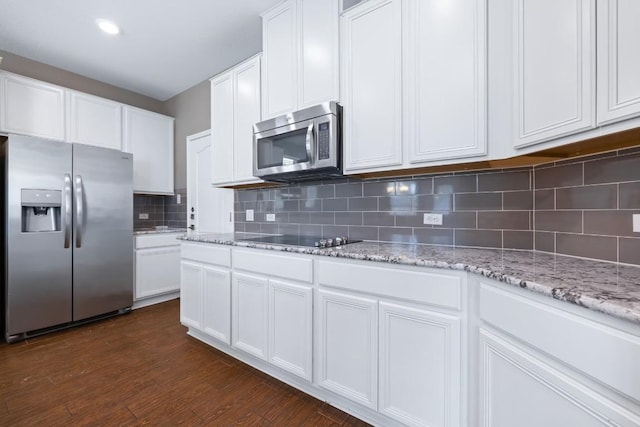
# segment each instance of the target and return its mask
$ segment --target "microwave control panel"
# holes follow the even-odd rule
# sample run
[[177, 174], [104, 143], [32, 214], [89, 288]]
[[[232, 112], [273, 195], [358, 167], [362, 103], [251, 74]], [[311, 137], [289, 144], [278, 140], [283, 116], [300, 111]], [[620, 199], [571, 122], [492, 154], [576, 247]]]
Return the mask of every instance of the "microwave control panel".
[[318, 159], [321, 160], [330, 159], [330, 122], [323, 122], [318, 125], [318, 133], [317, 137], [318, 149]]

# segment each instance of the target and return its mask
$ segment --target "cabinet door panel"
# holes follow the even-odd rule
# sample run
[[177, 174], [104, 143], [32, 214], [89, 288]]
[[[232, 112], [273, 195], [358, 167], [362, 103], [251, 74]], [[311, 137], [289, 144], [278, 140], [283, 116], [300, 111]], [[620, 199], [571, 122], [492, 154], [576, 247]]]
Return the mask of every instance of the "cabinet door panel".
[[180, 245], [175, 246], [149, 249], [144, 249], [136, 250], [136, 262], [135, 271], [136, 275], [135, 288], [135, 299], [139, 299], [170, 292], [180, 290]]
[[640, 115], [640, 55], [638, 55], [638, 42], [640, 38], [640, 27], [637, 23], [640, 19], [640, 3], [636, 0], [603, 0], [598, 2], [598, 125], [604, 124]]
[[406, 39], [406, 54], [404, 58], [408, 75], [404, 96], [407, 103], [404, 116], [406, 120], [405, 134], [409, 149], [410, 161], [414, 163], [432, 160], [475, 156], [487, 153], [486, 71], [486, 21], [486, 0], [455, 0], [444, 2], [440, 0], [411, 0], [403, 2], [407, 23], [404, 27]]
[[203, 271], [203, 302], [204, 306], [203, 315], [203, 328], [204, 332], [217, 339], [227, 344], [230, 344], [231, 318], [231, 277], [229, 271], [204, 266]]
[[377, 411], [377, 374], [378, 370], [377, 343], [377, 300], [320, 290], [319, 295], [319, 385], [325, 388]]
[[339, 69], [338, 65], [339, 55], [339, 0], [298, 0], [299, 41], [299, 108], [309, 107], [323, 102], [339, 100]]
[[234, 113], [233, 76], [230, 72], [218, 78], [211, 81], [211, 103], [212, 121], [211, 125], [212, 139], [212, 183], [227, 183], [233, 181]]
[[51, 85], [31, 79], [8, 74], [0, 74], [0, 130], [9, 133], [14, 133], [59, 140], [65, 140], [65, 101], [63, 88]]
[[296, 2], [290, 0], [263, 15], [263, 44], [264, 58], [263, 69], [264, 73], [263, 86], [263, 120], [294, 111], [297, 106], [297, 77], [296, 52], [297, 48], [296, 37], [296, 17], [297, 11]]
[[122, 105], [112, 101], [76, 92], [71, 92], [68, 97], [69, 103], [69, 115], [68, 120], [69, 124], [68, 131], [69, 129], [68, 141], [74, 142], [107, 148], [122, 150]]
[[180, 315], [181, 323], [186, 326], [201, 329], [202, 321], [202, 269], [201, 265], [189, 262], [181, 261], [180, 296]]
[[247, 352], [263, 360], [267, 360], [268, 330], [268, 284], [267, 279], [249, 275], [233, 273], [232, 306], [232, 346], [236, 348]]
[[233, 144], [234, 150], [234, 182], [251, 181], [257, 181], [253, 174], [253, 124], [260, 121], [260, 59], [256, 58], [234, 71], [235, 75], [235, 109], [234, 113], [235, 123], [234, 140]]
[[595, 124], [595, 0], [518, 0], [514, 10], [516, 76], [515, 80], [516, 148], [523, 147], [560, 136], [592, 128]]
[[556, 370], [531, 354], [511, 344], [508, 340], [481, 329], [480, 334], [480, 425], [487, 427], [537, 427], [542, 426], [557, 427], [572, 426], [591, 427], [614, 426], [634, 426], [640, 424], [640, 418], [604, 397], [599, 395], [563, 373]]
[[133, 188], [136, 193], [174, 194], [174, 169], [173, 118], [133, 107], [124, 106], [124, 150], [134, 154], [134, 179]]
[[401, 2], [397, 0], [372, 0], [359, 7], [347, 11], [342, 17], [341, 25], [342, 43], [342, 80], [344, 112], [345, 170], [349, 171], [396, 165], [402, 164], [402, 128], [401, 124], [402, 110], [402, 73], [401, 54], [402, 50], [401, 17]]
[[380, 412], [408, 425], [423, 426], [453, 426], [460, 425], [460, 372], [463, 367], [460, 362], [460, 320], [456, 317], [380, 302]]
[[273, 280], [269, 280], [269, 339], [269, 361], [278, 366], [309, 381], [312, 377], [312, 288]]

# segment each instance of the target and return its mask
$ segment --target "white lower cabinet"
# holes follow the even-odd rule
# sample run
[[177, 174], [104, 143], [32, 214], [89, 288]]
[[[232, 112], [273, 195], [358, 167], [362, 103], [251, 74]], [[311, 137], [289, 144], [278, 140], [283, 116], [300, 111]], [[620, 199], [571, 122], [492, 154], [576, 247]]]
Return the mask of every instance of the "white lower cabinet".
[[263, 360], [267, 360], [268, 330], [268, 280], [261, 277], [233, 272], [232, 280], [233, 285], [232, 294], [232, 346], [249, 353]]
[[637, 325], [466, 272], [281, 252], [199, 243], [182, 243], [181, 321], [193, 336], [262, 371], [376, 426], [480, 427], [640, 426], [640, 370], [636, 369], [640, 356], [640, 330]]
[[201, 264], [183, 260], [181, 263], [181, 286], [180, 309], [180, 320], [182, 324], [188, 327], [192, 327], [198, 329], [202, 329], [202, 319], [203, 307], [202, 292], [203, 286], [202, 273], [203, 267]]
[[558, 427], [573, 426], [590, 427], [613, 426], [639, 426], [640, 419], [615, 403], [591, 390], [569, 376], [552, 367], [536, 356], [532, 350], [516, 345], [512, 339], [498, 335], [486, 330], [480, 330], [480, 425], [488, 427]]
[[410, 426], [445, 426], [460, 425], [459, 416], [460, 412], [461, 378], [460, 319], [455, 316], [413, 308], [391, 303], [379, 302], [379, 345], [380, 349], [379, 372], [379, 412]]
[[233, 330], [232, 346], [281, 368], [308, 381], [312, 380], [312, 291], [310, 287], [254, 275], [233, 272], [232, 308]]
[[312, 316], [313, 312], [312, 305], [312, 288], [276, 280], [269, 280], [269, 361], [273, 364], [308, 381], [312, 381]]
[[231, 273], [227, 270], [207, 266], [203, 266], [202, 273], [202, 298], [204, 306], [202, 317], [202, 330], [207, 334], [227, 344], [231, 344]]
[[181, 256], [180, 241], [176, 238], [183, 233], [159, 233], [155, 234], [143, 234], [135, 236], [135, 266], [134, 309], [172, 299], [178, 298], [180, 289], [180, 268]]
[[319, 377], [318, 382], [320, 386], [372, 409], [377, 410], [378, 345], [377, 340], [377, 301], [369, 298], [321, 290], [318, 292], [319, 300], [318, 332], [319, 336]]

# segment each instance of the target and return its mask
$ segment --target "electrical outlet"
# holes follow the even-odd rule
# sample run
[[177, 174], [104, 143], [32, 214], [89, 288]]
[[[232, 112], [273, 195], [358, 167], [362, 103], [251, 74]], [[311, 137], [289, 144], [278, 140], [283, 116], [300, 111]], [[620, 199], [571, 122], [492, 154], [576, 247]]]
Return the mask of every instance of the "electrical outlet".
[[640, 214], [633, 214], [633, 232], [636, 233], [640, 233]]
[[182, 205], [182, 201], [181, 194], [177, 194], [176, 197], [176, 204], [180, 205], [181, 203]]
[[275, 220], [275, 214], [266, 214], [266, 221], [269, 222], [274, 222]]
[[247, 209], [245, 212], [245, 217], [246, 221], [254, 221], [254, 210], [252, 209]]
[[149, 219], [149, 214], [147, 213], [139, 213], [138, 218], [141, 219]]
[[442, 214], [432, 213], [425, 213], [423, 217], [423, 223], [429, 225], [442, 225], [443, 221], [443, 216]]

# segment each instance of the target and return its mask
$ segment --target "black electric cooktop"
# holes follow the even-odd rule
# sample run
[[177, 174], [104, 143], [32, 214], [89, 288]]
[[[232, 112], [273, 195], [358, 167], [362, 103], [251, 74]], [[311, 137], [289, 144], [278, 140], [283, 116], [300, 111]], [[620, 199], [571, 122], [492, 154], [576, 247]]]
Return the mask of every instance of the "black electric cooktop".
[[244, 241], [250, 241], [264, 243], [283, 245], [301, 246], [308, 247], [322, 247], [320, 248], [338, 246], [350, 243], [360, 242], [361, 240], [348, 239], [343, 237], [331, 238], [323, 238], [315, 236], [283, 235], [274, 235], [270, 236], [265, 236], [252, 238], [242, 239]]

